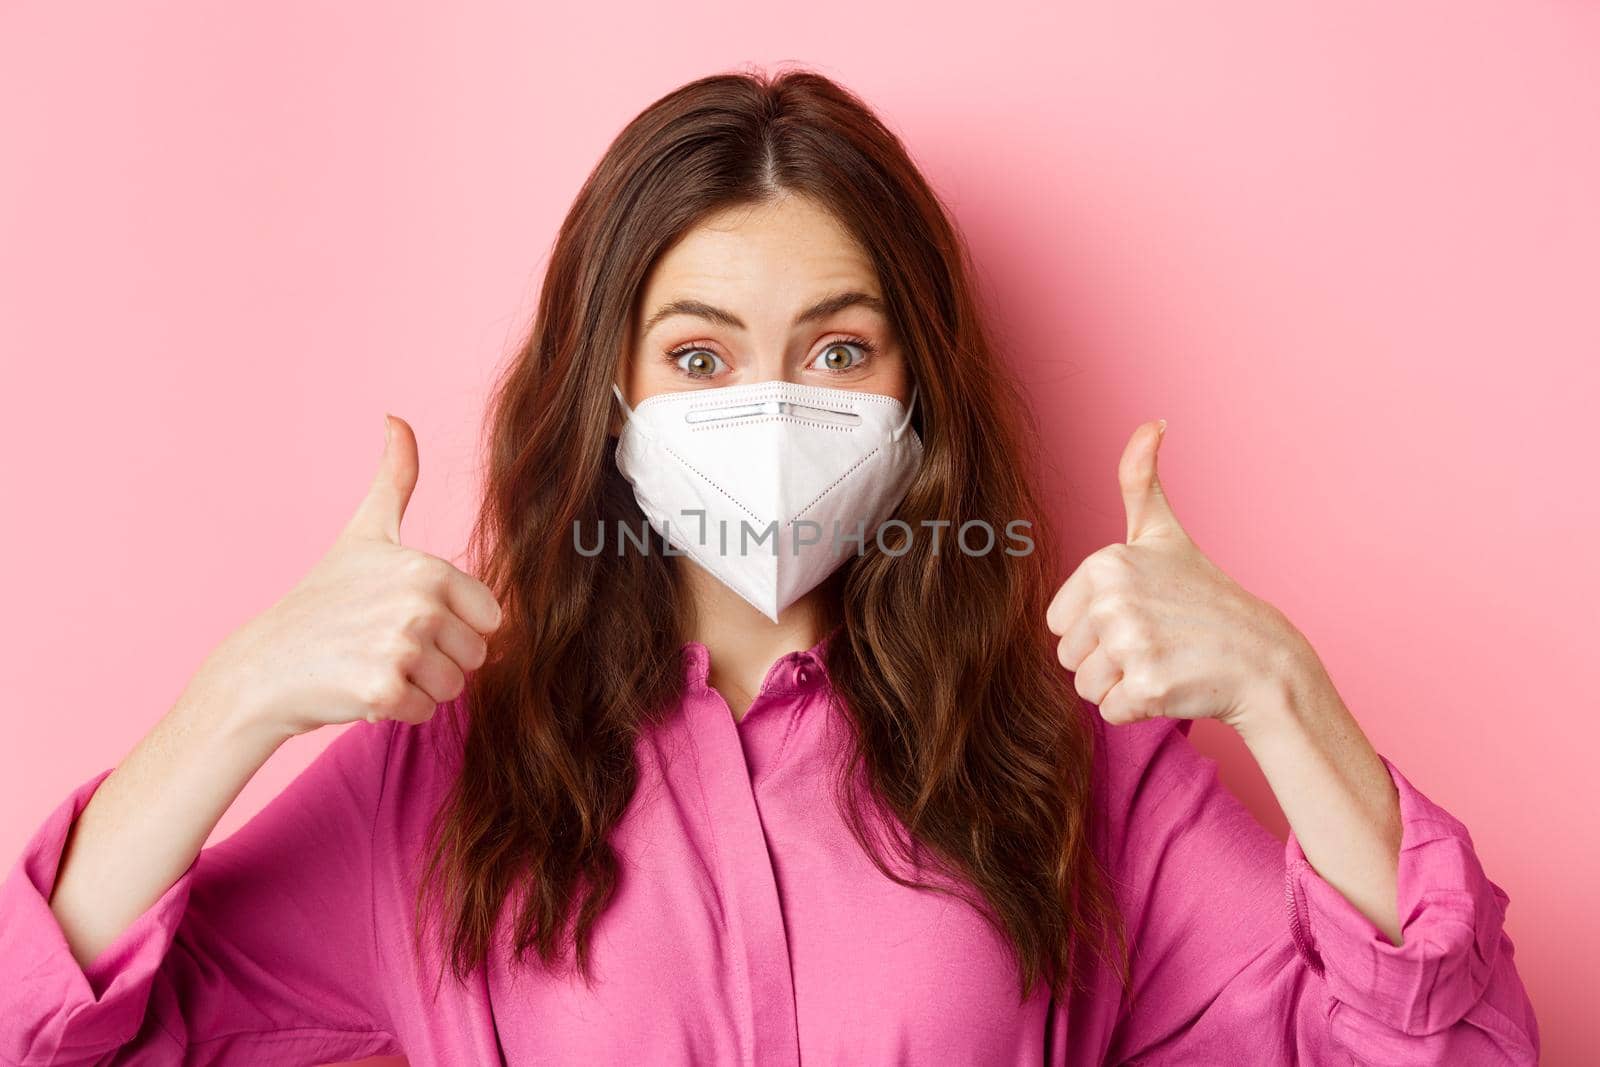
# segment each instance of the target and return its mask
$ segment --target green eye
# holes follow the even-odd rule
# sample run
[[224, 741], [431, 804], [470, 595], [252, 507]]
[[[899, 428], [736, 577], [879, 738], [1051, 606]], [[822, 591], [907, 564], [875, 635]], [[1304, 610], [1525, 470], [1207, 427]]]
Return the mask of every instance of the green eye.
[[668, 354], [668, 358], [682, 371], [691, 377], [702, 378], [714, 376], [721, 368], [722, 361], [716, 354], [705, 348], [691, 347], [676, 350]]
[[866, 360], [870, 347], [865, 341], [836, 341], [830, 343], [819, 355], [813, 366], [817, 369], [835, 372], [850, 370], [858, 366]]

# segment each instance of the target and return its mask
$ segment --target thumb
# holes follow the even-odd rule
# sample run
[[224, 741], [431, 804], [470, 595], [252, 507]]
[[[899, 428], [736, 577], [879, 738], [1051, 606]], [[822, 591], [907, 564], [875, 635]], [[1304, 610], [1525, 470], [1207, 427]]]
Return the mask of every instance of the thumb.
[[418, 477], [419, 461], [415, 435], [407, 422], [399, 417], [385, 414], [385, 447], [378, 470], [365, 498], [346, 527], [346, 533], [359, 537], [386, 540], [399, 545], [402, 518]]
[[1118, 474], [1127, 520], [1127, 543], [1151, 536], [1175, 533], [1186, 536], [1170, 506], [1159, 480], [1157, 459], [1166, 424], [1165, 420], [1141, 424], [1133, 433], [1120, 460]]

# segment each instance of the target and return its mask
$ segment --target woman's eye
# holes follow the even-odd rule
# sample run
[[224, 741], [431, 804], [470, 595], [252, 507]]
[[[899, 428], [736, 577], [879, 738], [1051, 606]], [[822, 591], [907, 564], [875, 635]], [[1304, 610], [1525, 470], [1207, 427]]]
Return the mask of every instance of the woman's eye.
[[851, 370], [865, 361], [869, 348], [865, 343], [857, 342], [836, 341], [826, 345], [812, 366], [817, 369], [836, 372]]
[[723, 363], [715, 353], [703, 348], [691, 348], [672, 353], [672, 358], [681, 371], [693, 377], [711, 377], [722, 369]]

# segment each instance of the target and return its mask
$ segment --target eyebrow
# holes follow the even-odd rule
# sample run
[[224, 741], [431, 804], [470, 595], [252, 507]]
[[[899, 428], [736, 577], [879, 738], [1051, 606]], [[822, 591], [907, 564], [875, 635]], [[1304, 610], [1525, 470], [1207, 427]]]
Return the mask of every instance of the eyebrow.
[[[688, 315], [702, 318], [736, 329], [747, 329], [745, 323], [732, 313], [699, 300], [689, 299], [677, 299], [661, 306], [647, 319], [640, 331], [642, 337], [662, 320], [675, 315]], [[826, 317], [851, 306], [861, 306], [887, 315], [886, 306], [881, 299], [859, 291], [851, 290], [833, 294], [818, 301], [798, 314], [793, 321], [795, 326]]]

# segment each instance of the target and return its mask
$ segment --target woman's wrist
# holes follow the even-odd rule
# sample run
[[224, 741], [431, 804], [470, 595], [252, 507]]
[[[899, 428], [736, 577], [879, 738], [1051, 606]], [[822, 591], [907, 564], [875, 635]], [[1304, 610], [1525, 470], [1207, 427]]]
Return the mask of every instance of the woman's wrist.
[[1292, 731], [1303, 731], [1312, 717], [1328, 714], [1331, 707], [1343, 707], [1342, 700], [1310, 642], [1276, 608], [1270, 608], [1280, 619], [1277, 638], [1266, 644], [1260, 663], [1253, 675], [1241, 688], [1241, 696], [1232, 712], [1223, 718], [1248, 745]]
[[301, 732], [280, 710], [267, 692], [217, 663], [208, 661], [191, 680], [172, 709], [172, 713], [190, 729], [204, 734], [215, 744], [248, 755], [260, 755], [262, 761], [284, 742]]
[[1395, 894], [1401, 829], [1397, 792], [1389, 772], [1350, 712], [1309, 642], [1295, 630], [1276, 650], [1230, 721], [1260, 768], [1311, 866], [1397, 945], [1401, 940]]

